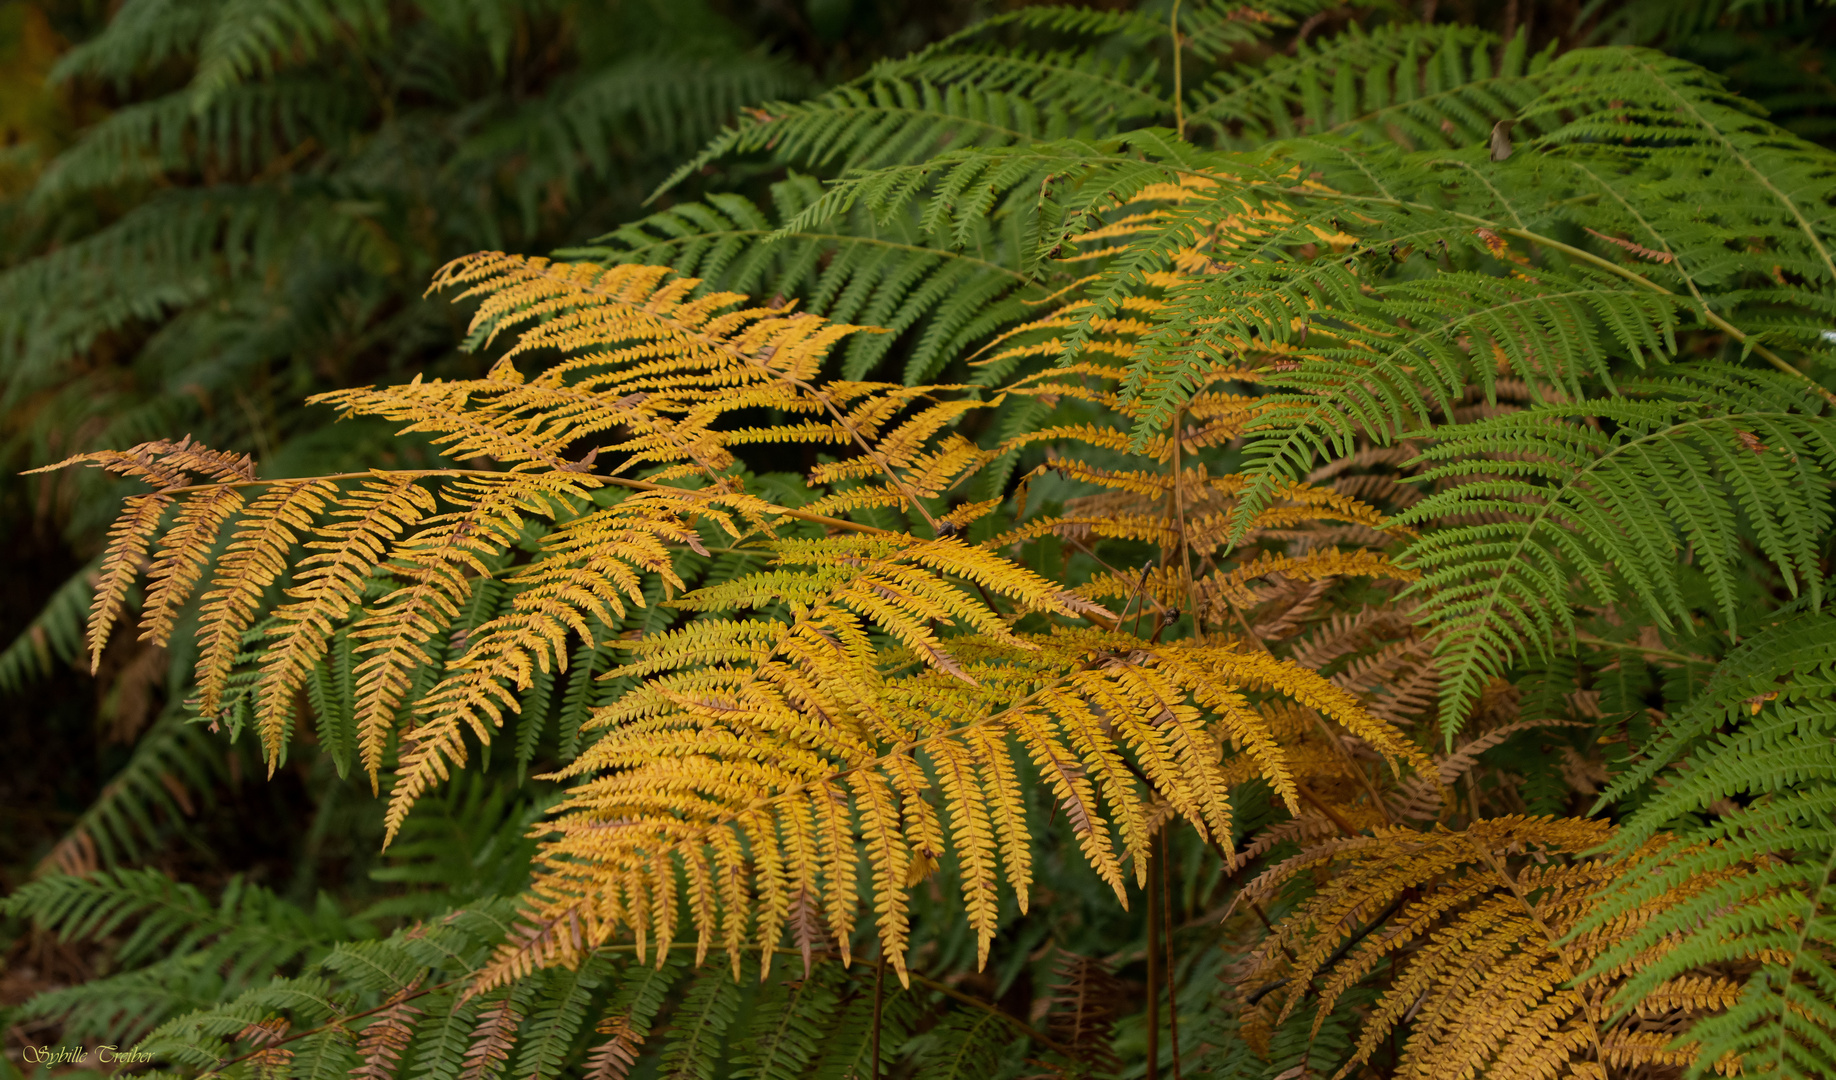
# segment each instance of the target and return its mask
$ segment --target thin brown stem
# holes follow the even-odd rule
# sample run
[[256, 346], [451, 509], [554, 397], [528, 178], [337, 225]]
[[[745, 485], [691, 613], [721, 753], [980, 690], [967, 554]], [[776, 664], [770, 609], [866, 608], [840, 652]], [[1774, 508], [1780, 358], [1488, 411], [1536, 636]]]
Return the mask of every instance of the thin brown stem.
[[884, 980], [886, 964], [886, 957], [882, 946], [876, 966], [871, 1036], [871, 1058], [870, 1075], [873, 1080], [881, 1080], [881, 1038]]
[[[307, 477], [207, 483], [160, 489], [157, 494], [176, 495], [199, 491], [266, 486], [314, 481], [340, 481], [409, 475], [429, 477], [510, 477], [518, 474], [506, 470], [431, 469], [427, 470], [375, 470]], [[829, 516], [774, 506], [774, 512], [786, 517], [821, 524], [827, 527], [884, 536], [895, 536], [903, 534]], [[591, 474], [593, 481], [640, 491], [668, 491], [691, 497], [705, 497], [709, 492], [599, 474]]]
[[1158, 859], [1162, 905], [1161, 917], [1164, 928], [1163, 938], [1166, 951], [1165, 966], [1165, 980], [1168, 997], [1168, 1019], [1174, 1080], [1183, 1080], [1183, 1072], [1178, 1027], [1177, 974], [1173, 944], [1173, 922], [1168, 867], [1170, 842], [1163, 827], [1161, 849]]
[[1149, 846], [1149, 862], [1145, 913], [1147, 925], [1146, 968], [1146, 1049], [1145, 1080], [1158, 1080], [1158, 1054], [1160, 1037], [1158, 1009], [1161, 984], [1160, 967], [1161, 959], [1160, 922], [1161, 892], [1158, 865], [1162, 857], [1163, 831], [1155, 834]]
[[1192, 569], [1191, 550], [1187, 528], [1184, 497], [1182, 445], [1183, 409], [1175, 412], [1173, 419], [1172, 442], [1172, 492], [1178, 530], [1179, 567], [1185, 579], [1188, 609], [1192, 612], [1194, 637], [1202, 644], [1204, 640], [1202, 621], [1198, 614], [1197, 588]]
[[1693, 656], [1672, 651], [1628, 643], [1614, 642], [1585, 635], [1576, 634], [1574, 640], [1581, 644], [1638, 653], [1646, 656], [1691, 664], [1712, 665], [1716, 662], [1706, 657]]
[[1183, 105], [1183, 90], [1182, 45], [1179, 33], [1178, 20], [1181, 0], [1174, 0], [1169, 17], [1169, 30], [1172, 46], [1173, 91], [1175, 124], [1175, 130], [1179, 138], [1185, 139], [1186, 121]]
[[1297, 779], [1294, 783], [1297, 794], [1326, 817], [1348, 838], [1358, 836], [1360, 831], [1328, 803], [1314, 794]]

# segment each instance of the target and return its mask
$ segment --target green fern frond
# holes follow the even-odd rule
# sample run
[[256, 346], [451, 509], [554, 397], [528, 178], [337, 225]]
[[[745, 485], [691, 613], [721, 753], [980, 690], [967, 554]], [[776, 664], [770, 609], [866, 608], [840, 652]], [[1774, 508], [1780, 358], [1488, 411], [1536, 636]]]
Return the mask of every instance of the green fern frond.
[[355, 127], [366, 102], [350, 88], [312, 80], [270, 80], [226, 89], [201, 109], [183, 92], [127, 106], [86, 130], [77, 143], [50, 161], [30, 194], [34, 206], [47, 209], [63, 206], [101, 190], [182, 179], [203, 163], [247, 176], [309, 138], [331, 143]]
[[[1730, 633], [1739, 628], [1738, 551], [1749, 542], [1770, 562], [1787, 590], [1817, 604], [1823, 591], [1818, 548], [1831, 523], [1830, 492], [1823, 478], [1836, 469], [1836, 424], [1810, 409], [1795, 384], [1757, 374], [1737, 381], [1723, 370], [1678, 368], [1666, 379], [1623, 384], [1620, 398], [1577, 405], [1544, 404], [1494, 419], [1439, 427], [1436, 444], [1424, 452], [1424, 482], [1458, 478], [1457, 486], [1427, 496], [1398, 518], [1404, 524], [1467, 519], [1426, 533], [1404, 556], [1404, 563], [1421, 568], [1424, 612], [1442, 628], [1438, 655], [1451, 675], [1444, 695], [1443, 727], [1451, 731], [1486, 680], [1517, 656], [1539, 655], [1573, 632], [1571, 580], [1578, 581], [1583, 602], [1606, 603], [1621, 595], [1636, 599], [1661, 626], [1688, 622], [1695, 605], [1684, 584], [1687, 565], [1706, 577], [1714, 604]], [[1583, 416], [1610, 418], [1615, 429], [1609, 436], [1582, 423]]]
[[[964, 1011], [952, 1014], [921, 1038], [922, 1046], [917, 1055], [918, 1073], [930, 1080], [992, 1080], [1010, 1074], [1015, 1043], [1011, 1022], [991, 1012]], [[783, 1080], [794, 1080], [795, 1074], [786, 1073]]]
[[365, 911], [369, 918], [410, 915], [426, 918], [458, 902], [514, 893], [524, 887], [534, 846], [527, 834], [541, 816], [543, 800], [518, 799], [501, 786], [470, 779], [458, 782], [435, 797], [424, 813], [409, 819], [390, 849], [389, 863], [371, 871], [372, 880], [414, 886], [427, 891], [382, 900]]
[[131, 79], [175, 57], [194, 55], [216, 14], [219, 5], [208, 0], [126, 0], [99, 35], [75, 45], [59, 57], [49, 76], [53, 83], [85, 77], [111, 80], [117, 87], [124, 87]]
[[377, 0], [223, 0], [200, 44], [196, 71], [191, 84], [193, 99], [200, 107], [213, 101], [219, 92], [255, 77], [269, 75], [285, 65], [311, 61], [324, 47], [341, 40], [363, 41], [387, 31], [388, 8]]
[[[922, 160], [949, 146], [1004, 146], [1084, 134], [1105, 134], [1136, 123], [1171, 116], [1172, 103], [1159, 86], [1156, 67], [1123, 54], [1114, 59], [1093, 48], [1042, 50], [987, 48], [977, 41], [1008, 27], [1095, 39], [1090, 44], [1138, 42], [1164, 35], [1166, 24], [1132, 13], [1041, 6], [1001, 15], [903, 60], [882, 63], [855, 82], [803, 103], [773, 102], [749, 111], [750, 119], [721, 133], [658, 187], [657, 195], [704, 167], [727, 157], [769, 150], [779, 161], [804, 167], [871, 168]], [[1041, 100], [1053, 103], [1049, 111], [1038, 109]]]
[[169, 1060], [201, 1071], [218, 1067], [225, 1061], [240, 1056], [231, 1048], [246, 1037], [250, 1027], [268, 1020], [280, 1010], [286, 1010], [309, 1024], [345, 1013], [347, 1007], [327, 981], [314, 975], [295, 978], [273, 978], [267, 985], [247, 990], [228, 1002], [171, 1020], [149, 1033], [137, 1048], [162, 1060]]
[[86, 654], [84, 626], [93, 597], [91, 579], [99, 563], [93, 562], [73, 575], [52, 594], [41, 611], [0, 654], [0, 695], [18, 694], [27, 684], [51, 674], [55, 664], [74, 664]]
[[595, 958], [573, 970], [559, 969], [548, 974], [545, 986], [535, 1000], [514, 1072], [516, 1076], [544, 1080], [559, 1076], [570, 1056], [595, 991], [605, 979], [610, 969], [606, 961]]
[[1817, 6], [1827, 6], [1830, 0], [1627, 0], [1618, 4], [1605, 0], [1590, 0], [1577, 15], [1578, 22], [1595, 19], [1594, 32], [1597, 38], [1616, 39], [1648, 44], [1675, 40], [1722, 25], [1735, 24], [1749, 20], [1762, 22], [1800, 16]]
[[86, 877], [55, 875], [27, 883], [4, 901], [0, 912], [29, 920], [64, 940], [122, 935], [116, 953], [129, 971], [37, 997], [26, 1007], [26, 1016], [61, 1016], [68, 1032], [126, 1039], [169, 1017], [250, 986], [342, 941], [369, 936], [368, 925], [343, 915], [325, 901], [311, 912], [286, 902], [265, 889], [234, 879], [214, 904], [198, 889], [151, 869], [100, 870]]
[[696, 978], [672, 1014], [672, 1022], [659, 1064], [659, 1076], [672, 1080], [713, 1080], [721, 1049], [739, 1003], [739, 991], [734, 981], [715, 975]]
[[[835, 1022], [824, 1039], [821, 1055], [813, 1068], [803, 1074], [811, 1080], [843, 1080], [887, 1071], [897, 1059], [897, 1048], [904, 1044], [920, 1013], [912, 993], [893, 985], [889, 981], [877, 998], [870, 985], [864, 991], [859, 988], [844, 1004]], [[880, 1054], [879, 1063], [874, 1062], [874, 1049], [877, 1044]]]
[[836, 971], [826, 964], [820, 972], [805, 972], [801, 980], [772, 982], [754, 1003], [752, 1022], [745, 1036], [735, 1043], [732, 1058], [735, 1080], [802, 1080], [825, 1049], [829, 1026], [841, 1005]]
[[[1752, 968], [1743, 995], [1725, 1013], [1695, 1023], [1686, 1037], [1698, 1047], [1694, 1076], [1738, 1062], [1742, 1073], [1808, 1080], [1836, 1070], [1836, 752], [1836, 620], [1821, 612], [1788, 618], [1745, 641], [1717, 668], [1705, 690], [1680, 713], [1644, 763], [1607, 792], [1609, 798], [1634, 790], [1666, 764], [1678, 767], [1674, 782], [1651, 793], [1633, 812], [1613, 847], [1623, 855], [1646, 843], [1639, 871], [1622, 879], [1588, 925], [1597, 929], [1633, 906], [1656, 907], [1662, 913], [1617, 949], [1600, 957], [1599, 968], [1636, 960], [1635, 973], [1616, 1001], [1625, 1010], [1666, 981], [1708, 965], [1731, 964]], [[1649, 843], [1659, 830], [1673, 824], [1677, 834]]]
[[1529, 57], [1524, 34], [1506, 43], [1475, 27], [1392, 25], [1365, 34], [1354, 21], [1346, 31], [1319, 44], [1303, 43], [1292, 58], [1276, 54], [1259, 66], [1223, 69], [1194, 93], [1186, 124], [1211, 128], [1225, 144], [1247, 145], [1299, 135], [1339, 135], [1373, 142], [1398, 143], [1409, 149], [1447, 149], [1484, 142], [1498, 121], [1512, 119], [1537, 96], [1554, 48]]
[[96, 867], [117, 867], [144, 856], [175, 832], [184, 833], [185, 823], [197, 810], [214, 802], [215, 792], [228, 773], [227, 750], [177, 710], [168, 710], [136, 740], [131, 757], [106, 783], [98, 797], [78, 817], [43, 862], [68, 874], [85, 874]]

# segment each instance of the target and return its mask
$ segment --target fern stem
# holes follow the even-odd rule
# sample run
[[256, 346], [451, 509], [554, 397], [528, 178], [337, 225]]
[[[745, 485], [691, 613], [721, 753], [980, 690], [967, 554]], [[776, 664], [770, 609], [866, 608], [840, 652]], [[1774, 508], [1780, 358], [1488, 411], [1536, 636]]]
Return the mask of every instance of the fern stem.
[[1171, 445], [1172, 465], [1171, 489], [1179, 532], [1180, 568], [1185, 579], [1188, 609], [1192, 612], [1194, 637], [1200, 642], [1204, 641], [1203, 624], [1198, 612], [1196, 584], [1193, 574], [1190, 539], [1188, 534], [1184, 493], [1182, 452], [1183, 434], [1183, 408], [1174, 411]]
[[1157, 832], [1150, 842], [1147, 890], [1144, 906], [1146, 921], [1146, 1043], [1145, 1080], [1158, 1080], [1158, 1056], [1160, 1036], [1158, 1009], [1161, 984], [1160, 966], [1161, 938], [1160, 916], [1161, 898], [1159, 863], [1162, 857], [1163, 832]]
[[1168, 869], [1170, 840], [1164, 827], [1160, 837], [1158, 859], [1162, 905], [1161, 917], [1164, 929], [1163, 936], [1166, 953], [1165, 962], [1165, 980], [1168, 997], [1168, 1021], [1172, 1056], [1173, 1080], [1183, 1080], [1183, 1074], [1178, 1027], [1177, 975], [1172, 937], [1174, 928], [1170, 890], [1168, 886]]
[[[303, 478], [284, 478], [201, 484], [160, 489], [159, 494], [174, 495], [201, 491], [266, 486], [274, 484], [319, 481], [336, 481], [404, 476], [431, 477], [504, 477], [512, 474], [501, 470], [437, 469], [433, 470], [379, 470], [334, 474]], [[786, 508], [775, 508], [776, 512], [788, 517], [830, 527], [883, 536], [899, 536], [903, 534], [838, 518]], [[596, 481], [640, 491], [668, 491], [691, 495], [699, 494], [696, 489], [681, 488], [601, 474], [592, 474]]]
[[884, 980], [886, 961], [884, 944], [882, 944], [876, 965], [872, 1019], [870, 1080], [881, 1080], [881, 1038]]
[[1712, 665], [1716, 662], [1706, 657], [1694, 656], [1663, 649], [1652, 648], [1640, 645], [1610, 641], [1586, 635], [1576, 634], [1573, 639], [1578, 643], [1592, 646], [1639, 653], [1646, 656], [1666, 659], [1682, 663], [1705, 665]]
[[1178, 26], [1178, 19], [1181, 0], [1173, 0], [1169, 18], [1169, 30], [1172, 46], [1173, 90], [1173, 101], [1176, 133], [1183, 141], [1185, 137], [1186, 119], [1183, 106], [1183, 88], [1182, 47]]

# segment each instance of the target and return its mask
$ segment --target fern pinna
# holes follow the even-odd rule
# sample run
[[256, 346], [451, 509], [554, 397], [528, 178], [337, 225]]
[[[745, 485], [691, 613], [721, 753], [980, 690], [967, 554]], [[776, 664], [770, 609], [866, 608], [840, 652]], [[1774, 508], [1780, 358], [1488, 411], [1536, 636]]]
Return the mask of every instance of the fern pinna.
[[[500, 750], [565, 790], [524, 807], [532, 875], [513, 906], [480, 887], [387, 939], [328, 945], [272, 986], [244, 986], [148, 1037], [173, 1064], [377, 1075], [855, 1075], [1099, 1075], [1142, 1065], [1247, 1077], [1827, 1075], [1836, 1068], [1828, 747], [1832, 292], [1836, 157], [1772, 125], [1702, 69], [1642, 48], [1554, 49], [1372, 15], [1308, 40], [1327, 6], [1301, 1], [1141, 13], [1016, 11], [822, 98], [754, 109], [688, 168], [758, 155], [787, 170], [771, 214], [735, 195], [676, 205], [555, 260], [487, 252], [449, 263], [433, 284], [474, 306], [468, 344], [496, 356], [486, 376], [337, 391], [315, 399], [431, 446], [437, 465], [285, 479], [186, 439], [72, 458], [141, 480], [98, 567], [92, 647], [137, 603], [148, 640], [167, 641], [196, 613], [198, 723], [252, 737], [273, 769], [310, 742], [386, 790], [388, 843]], [[86, 930], [53, 878], [11, 904], [52, 928]], [[1147, 943], [1117, 949], [1102, 920], [1127, 917]]]

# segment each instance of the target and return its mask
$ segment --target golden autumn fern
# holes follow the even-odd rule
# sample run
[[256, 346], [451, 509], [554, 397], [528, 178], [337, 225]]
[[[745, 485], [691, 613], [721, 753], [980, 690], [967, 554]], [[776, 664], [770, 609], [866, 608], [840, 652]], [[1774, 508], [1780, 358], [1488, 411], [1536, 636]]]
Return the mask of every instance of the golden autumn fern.
[[[243, 704], [271, 762], [280, 758], [302, 687], [340, 629], [354, 641], [357, 745], [372, 779], [391, 761], [390, 836], [416, 802], [491, 737], [539, 673], [566, 669], [568, 646], [646, 602], [645, 576], [678, 586], [671, 553], [720, 545], [747, 552], [759, 567], [664, 601], [682, 615], [675, 629], [620, 644], [637, 687], [593, 716], [594, 742], [557, 777], [576, 779], [541, 852], [526, 923], [479, 982], [480, 989], [625, 935], [666, 948], [680, 925], [733, 959], [756, 945], [766, 971], [780, 942], [850, 953], [857, 875], [866, 875], [883, 954], [904, 979], [906, 894], [947, 856], [960, 864], [963, 905], [985, 959], [1002, 885], [1027, 905], [1032, 839], [1018, 774], [1036, 769], [1096, 873], [1126, 904], [1128, 880], [1143, 881], [1153, 835], [1174, 815], [1222, 845], [1232, 837], [1229, 760], [1236, 757], [1298, 811], [1296, 771], [1276, 733], [1284, 709], [1301, 708], [1401, 767], [1421, 760], [1406, 738], [1344, 689], [1235, 635], [1203, 635], [1259, 577], [1390, 573], [1382, 556], [1322, 551], [1189, 569], [1217, 557], [1236, 485], [1195, 466], [1156, 476], [1190, 447], [1216, 442], [1245, 404], [1224, 393], [1199, 394], [1184, 425], [1136, 455], [1136, 469], [1064, 458], [1050, 467], [1113, 492], [1084, 512], [1044, 516], [972, 544], [964, 535], [991, 505], [927, 508], [1016, 446], [1050, 437], [1126, 454], [1127, 420], [1031, 433], [986, 451], [951, 430], [958, 418], [1020, 396], [1076, 396], [1103, 406], [1123, 369], [1093, 361], [987, 392], [822, 379], [824, 356], [855, 328], [783, 308], [757, 308], [662, 271], [485, 255], [453, 264], [438, 281], [484, 297], [475, 319], [496, 334], [530, 323], [484, 379], [338, 392], [322, 398], [350, 415], [380, 415], [430, 437], [454, 463], [498, 465], [264, 483], [200, 446], [160, 443], [78, 459], [153, 482], [113, 537], [93, 618], [100, 628], [116, 618], [136, 561], [159, 538], [143, 622], [157, 636], [200, 578], [163, 568], [199, 561], [252, 487], [257, 492], [202, 595], [199, 711], [225, 716], [224, 685], [244, 635], [265, 639]], [[1007, 550], [1035, 539], [1094, 533], [1144, 540], [1168, 553], [1167, 565], [1067, 589], [1018, 563]], [[842, 455], [811, 471], [812, 498], [787, 507], [748, 491], [732, 448], [771, 442], [815, 442]], [[1355, 499], [1298, 484], [1261, 512], [1252, 530], [1380, 523]], [[409, 701], [413, 677], [483, 579], [497, 575], [512, 591], [504, 612], [473, 627], [424, 691]], [[888, 531], [831, 515], [889, 505], [925, 520], [913, 533]], [[1204, 603], [1193, 636], [1162, 640], [1185, 594]], [[560, 351], [561, 361], [524, 376], [517, 361], [540, 347]], [[490, 565], [534, 534], [529, 557], [499, 571]], [[738, 424], [752, 410], [771, 410], [776, 422]], [[1218, 384], [1244, 375], [1220, 366]]]
[[[433, 288], [468, 306], [484, 375], [340, 390], [313, 399], [426, 452], [359, 473], [287, 478], [185, 439], [71, 457], [137, 482], [99, 564], [89, 627], [93, 663], [136, 605], [147, 641], [196, 640], [195, 722], [254, 738], [272, 773], [303, 742], [369, 778], [392, 857], [413, 861], [432, 818], [512, 868], [395, 866], [395, 879], [466, 882], [451, 911], [390, 898], [404, 925], [373, 941], [327, 929], [318, 966], [154, 1027], [148, 1045], [194, 1067], [455, 1076], [882, 1077], [1159, 1075], [1654, 1080], [1711, 1073], [1816, 1078], [1836, 1068], [1828, 585], [1835, 438], [1827, 386], [1836, 156], [1774, 128], [1699, 68], [1633, 47], [1536, 54], [1481, 32], [1370, 20], [1311, 43], [1326, 5], [1296, 2], [1138, 13], [1025, 8], [820, 99], [760, 108], [709, 149], [848, 171], [827, 184], [788, 172], [769, 212], [735, 195], [681, 203], [559, 259], [479, 252], [442, 268]], [[193, 897], [146, 877], [107, 871], [34, 883], [15, 906], [67, 934], [145, 922], [211, 964], [249, 951], [227, 914], [181, 937]], [[544, 768], [553, 799], [508, 807], [475, 794], [493, 755]]]

